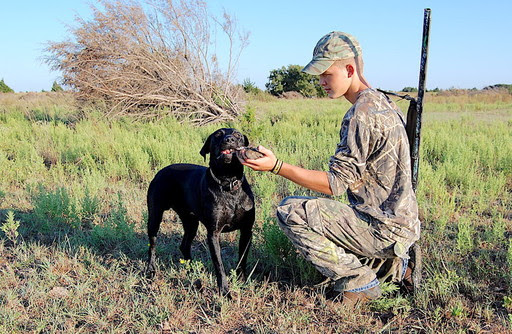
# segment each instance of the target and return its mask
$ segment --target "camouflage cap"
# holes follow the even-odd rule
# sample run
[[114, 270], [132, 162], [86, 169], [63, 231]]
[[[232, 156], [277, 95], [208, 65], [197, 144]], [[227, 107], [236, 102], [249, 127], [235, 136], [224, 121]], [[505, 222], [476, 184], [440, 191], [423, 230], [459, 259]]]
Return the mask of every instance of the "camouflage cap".
[[301, 71], [314, 75], [320, 75], [325, 71], [337, 60], [353, 58], [362, 56], [362, 50], [359, 43], [356, 38], [349, 34], [337, 31], [333, 31], [320, 39], [316, 45], [313, 52], [313, 59]]

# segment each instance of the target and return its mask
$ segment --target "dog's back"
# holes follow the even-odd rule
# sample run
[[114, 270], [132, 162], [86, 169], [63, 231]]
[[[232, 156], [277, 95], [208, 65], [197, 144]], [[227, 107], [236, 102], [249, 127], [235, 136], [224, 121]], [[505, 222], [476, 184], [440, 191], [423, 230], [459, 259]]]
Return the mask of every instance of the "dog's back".
[[207, 168], [203, 166], [191, 164], [173, 164], [161, 169], [155, 176], [149, 186], [147, 195], [148, 211], [164, 211], [172, 208], [179, 214], [183, 211], [196, 212], [197, 207], [189, 207], [192, 205], [201, 203], [198, 199], [200, 195], [200, 185], [205, 176]]

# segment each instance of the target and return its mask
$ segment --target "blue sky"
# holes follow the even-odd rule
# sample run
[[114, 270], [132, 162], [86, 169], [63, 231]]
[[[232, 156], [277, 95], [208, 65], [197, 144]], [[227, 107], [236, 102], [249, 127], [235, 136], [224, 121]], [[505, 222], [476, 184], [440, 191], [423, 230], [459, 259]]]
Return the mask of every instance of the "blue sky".
[[[417, 86], [423, 17], [423, 9], [429, 6], [432, 10], [432, 18], [427, 81], [427, 88], [479, 88], [498, 83], [512, 84], [512, 1], [498, 0], [478, 1], [474, 0], [414, 1], [320, 1], [262, 0], [254, 1], [232, 0], [206, 0], [212, 12], [220, 14], [224, 9], [236, 17], [241, 27], [250, 33], [250, 44], [244, 51], [240, 60], [237, 78], [240, 83], [247, 77], [263, 89], [271, 70], [292, 64], [305, 65], [310, 61], [313, 48], [320, 37], [333, 30], [345, 31], [357, 37], [363, 48], [365, 64], [365, 76], [372, 86], [392, 90], [398, 90], [406, 86]], [[68, 35], [66, 24], [73, 24], [76, 15], [86, 18], [90, 17], [88, 2], [81, 0], [31, 0], [11, 1], [3, 0], [0, 9], [0, 78], [16, 91], [33, 91], [50, 90], [53, 80], [58, 80], [60, 73], [51, 71], [41, 60], [45, 43], [49, 41], [63, 41]], [[218, 48], [221, 58], [223, 49], [221, 44]]]

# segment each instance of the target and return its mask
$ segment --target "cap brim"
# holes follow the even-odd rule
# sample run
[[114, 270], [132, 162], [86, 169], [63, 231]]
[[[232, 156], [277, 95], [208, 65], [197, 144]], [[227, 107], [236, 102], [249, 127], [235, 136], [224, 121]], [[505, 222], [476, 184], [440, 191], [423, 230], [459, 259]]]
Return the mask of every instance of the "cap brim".
[[302, 69], [302, 73], [303, 72], [313, 75], [319, 75], [326, 71], [335, 61], [333, 60], [316, 60], [314, 59]]

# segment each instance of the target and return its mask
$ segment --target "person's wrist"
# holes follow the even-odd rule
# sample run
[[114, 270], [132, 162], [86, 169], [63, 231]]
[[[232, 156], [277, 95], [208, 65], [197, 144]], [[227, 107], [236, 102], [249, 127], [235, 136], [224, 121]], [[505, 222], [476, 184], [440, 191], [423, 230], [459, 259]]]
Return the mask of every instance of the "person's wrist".
[[271, 172], [274, 174], [278, 175], [282, 167], [283, 163], [283, 161], [279, 159], [276, 159], [276, 162], [274, 166], [270, 171]]

